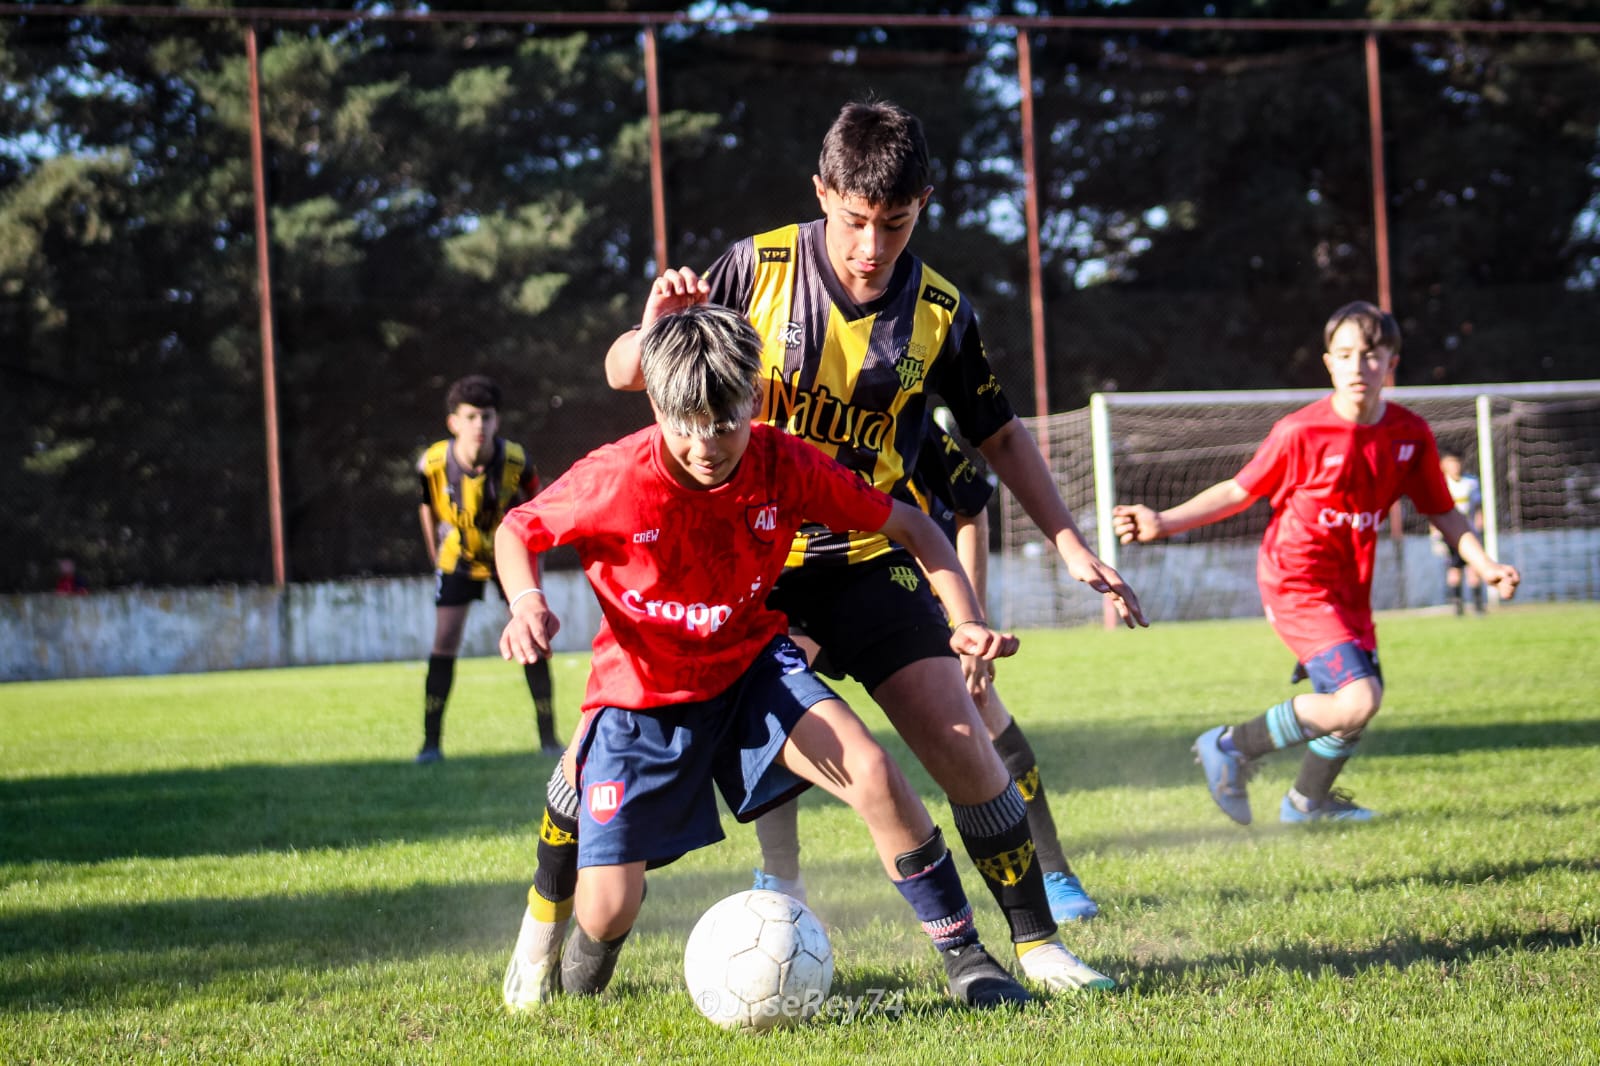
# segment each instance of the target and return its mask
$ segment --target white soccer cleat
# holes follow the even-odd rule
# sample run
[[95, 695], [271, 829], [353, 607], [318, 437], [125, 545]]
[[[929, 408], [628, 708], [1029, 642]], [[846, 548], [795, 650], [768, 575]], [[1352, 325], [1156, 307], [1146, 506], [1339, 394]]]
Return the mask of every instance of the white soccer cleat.
[[1108, 991], [1116, 989], [1117, 985], [1114, 979], [1095, 970], [1058, 942], [1050, 941], [1019, 955], [1019, 964], [1024, 975], [1028, 980], [1052, 991], [1072, 991], [1085, 990]]
[[562, 947], [571, 918], [553, 922], [539, 921], [525, 910], [518, 939], [503, 979], [502, 992], [506, 1008], [513, 1013], [527, 1012], [561, 994], [560, 978]]

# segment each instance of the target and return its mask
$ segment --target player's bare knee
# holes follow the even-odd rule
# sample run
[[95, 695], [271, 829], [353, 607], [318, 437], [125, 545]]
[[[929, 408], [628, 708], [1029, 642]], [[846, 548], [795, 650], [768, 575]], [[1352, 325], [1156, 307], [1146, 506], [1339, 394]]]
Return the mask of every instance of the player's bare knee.
[[1381, 707], [1383, 688], [1376, 678], [1359, 678], [1340, 689], [1335, 695], [1340, 721], [1337, 732], [1358, 732], [1374, 717]]

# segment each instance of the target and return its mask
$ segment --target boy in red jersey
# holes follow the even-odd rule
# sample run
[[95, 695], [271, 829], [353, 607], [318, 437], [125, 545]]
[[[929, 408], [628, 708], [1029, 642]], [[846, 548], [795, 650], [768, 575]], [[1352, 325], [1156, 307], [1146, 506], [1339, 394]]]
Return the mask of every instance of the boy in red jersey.
[[1324, 325], [1325, 362], [1334, 392], [1278, 421], [1253, 458], [1238, 474], [1161, 513], [1142, 505], [1114, 507], [1114, 528], [1122, 543], [1147, 542], [1230, 517], [1267, 496], [1274, 511], [1258, 556], [1258, 581], [1267, 618], [1300, 664], [1295, 677], [1310, 677], [1315, 692], [1296, 696], [1233, 728], [1217, 727], [1202, 733], [1193, 746], [1216, 804], [1235, 822], [1250, 824], [1251, 813], [1245, 785], [1252, 761], [1274, 750], [1310, 742], [1295, 783], [1280, 805], [1280, 821], [1295, 823], [1327, 819], [1366, 821], [1374, 815], [1332, 786], [1381, 703], [1383, 691], [1370, 598], [1376, 544], [1383, 517], [1403, 493], [1484, 581], [1509, 600], [1520, 579], [1516, 569], [1489, 558], [1467, 519], [1456, 510], [1442, 474], [1434, 436], [1423, 418], [1384, 398], [1382, 390], [1399, 359], [1400, 333], [1394, 317], [1371, 304], [1357, 301], [1338, 308]]
[[[919, 119], [895, 104], [879, 101], [846, 104], [824, 136], [813, 187], [822, 217], [738, 240], [701, 276], [687, 267], [666, 270], [653, 282], [639, 321], [647, 326], [662, 314], [705, 301], [743, 311], [764, 339], [760, 420], [805, 440], [887, 493], [908, 502], [930, 396], [937, 394], [951, 410], [961, 434], [1016, 496], [1074, 579], [1109, 598], [1129, 628], [1145, 624], [1134, 590], [1085, 543], [1031, 435], [1016, 415], [988, 361], [973, 304], [958, 287], [908, 249], [931, 192], [927, 143]], [[951, 648], [946, 620], [906, 551], [873, 531], [807, 529], [798, 535], [770, 601], [843, 672], [863, 686], [947, 797], [960, 841], [1008, 923], [1014, 955], [1026, 979], [1050, 990], [1111, 989], [1115, 983], [1061, 945], [1020, 792], [990, 741]], [[607, 383], [624, 391], [642, 388], [636, 330], [617, 337], [606, 356]]]
[[505, 658], [526, 663], [547, 656], [559, 624], [535, 584], [537, 554], [566, 543], [575, 548], [602, 609], [578, 739], [571, 750], [577, 818], [565, 832], [578, 836], [576, 890], [564, 903], [577, 925], [563, 951], [561, 901], [539, 895], [537, 880], [502, 990], [513, 1011], [546, 999], [559, 986], [569, 993], [596, 994], [606, 987], [643, 900], [645, 870], [723, 838], [712, 783], [742, 821], [816, 783], [851, 806], [866, 822], [884, 867], [939, 949], [956, 999], [982, 1008], [1028, 1001], [1028, 994], [983, 950], [950, 851], [903, 774], [851, 710], [812, 673], [766, 598], [802, 522], [882, 531], [912, 549], [960, 621], [948, 635], [952, 649], [989, 660], [1016, 652], [1017, 640], [989, 629], [952, 548], [928, 516], [879, 492], [814, 448], [751, 418], [759, 393], [760, 338], [742, 315], [704, 305], [658, 319], [642, 340], [643, 371], [657, 423], [583, 458], [539, 496], [509, 513], [496, 535], [496, 555], [513, 611], [499, 644]]

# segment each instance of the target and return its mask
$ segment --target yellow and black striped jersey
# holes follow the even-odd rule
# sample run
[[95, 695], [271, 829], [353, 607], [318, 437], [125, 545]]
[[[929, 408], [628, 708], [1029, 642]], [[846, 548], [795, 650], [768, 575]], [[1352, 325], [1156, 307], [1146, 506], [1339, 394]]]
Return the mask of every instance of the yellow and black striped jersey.
[[525, 448], [519, 444], [496, 438], [494, 458], [476, 475], [463, 468], [454, 455], [451, 438], [436, 442], [425, 451], [418, 463], [423, 503], [431, 507], [437, 521], [437, 570], [485, 581], [493, 576], [493, 535], [507, 510], [538, 491], [537, 472], [527, 464]]
[[[958, 289], [907, 251], [900, 256], [885, 294], [866, 306], [852, 302], [829, 263], [824, 241], [824, 219], [761, 233], [733, 245], [707, 272], [713, 302], [744, 311], [765, 341], [761, 419], [807, 440], [885, 492], [914, 505], [918, 503], [905, 485], [915, 466], [932, 393], [950, 407], [965, 439], [979, 444], [1012, 419], [1013, 411], [988, 363], [973, 310]], [[819, 527], [806, 527], [796, 539], [787, 565], [860, 562], [889, 551], [890, 542], [878, 533], [835, 534]]]
[[973, 517], [984, 512], [995, 490], [981, 469], [965, 455], [953, 437], [929, 417], [925, 426], [926, 437], [907, 485], [915, 501], [940, 527], [954, 543], [957, 517]]

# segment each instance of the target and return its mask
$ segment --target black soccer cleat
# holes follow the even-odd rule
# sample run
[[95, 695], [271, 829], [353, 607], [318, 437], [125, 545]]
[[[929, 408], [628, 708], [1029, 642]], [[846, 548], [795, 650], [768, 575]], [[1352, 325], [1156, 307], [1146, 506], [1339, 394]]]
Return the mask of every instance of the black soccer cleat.
[[990, 956], [978, 941], [968, 944], [940, 950], [940, 955], [946, 971], [950, 996], [963, 1005], [977, 1009], [992, 1009], [997, 1007], [1020, 1006], [1031, 1001], [1032, 997], [1021, 984], [1014, 979], [1009, 972]]

